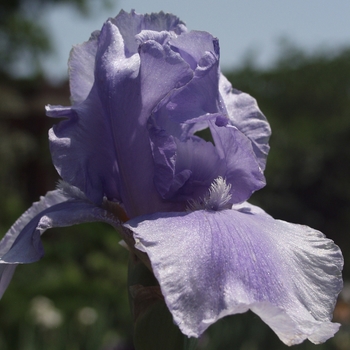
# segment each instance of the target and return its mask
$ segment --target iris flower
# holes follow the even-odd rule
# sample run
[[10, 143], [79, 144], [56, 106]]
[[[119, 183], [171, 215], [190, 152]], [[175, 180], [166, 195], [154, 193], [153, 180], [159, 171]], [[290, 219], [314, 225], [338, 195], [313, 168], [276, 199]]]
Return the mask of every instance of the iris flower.
[[[22, 215], [0, 242], [0, 291], [2, 295], [9, 284], [16, 266], [37, 261], [44, 255], [40, 236], [46, 229], [96, 221], [106, 222], [117, 228], [131, 251], [142, 259], [153, 272], [158, 281], [167, 306], [182, 333], [190, 337], [198, 337], [212, 324], [222, 317], [251, 310], [270, 326], [282, 341], [290, 346], [308, 339], [314, 343], [324, 342], [338, 330], [339, 324], [330, 322], [337, 296], [342, 287], [341, 273], [343, 258], [339, 248], [321, 233], [308, 227], [273, 219], [261, 209], [246, 202], [252, 193], [265, 185], [264, 171], [269, 147], [270, 127], [253, 98], [233, 88], [219, 70], [219, 41], [207, 32], [189, 31], [175, 15], [161, 13], [146, 15], [121, 11], [118, 16], [107, 20], [100, 31], [94, 32], [88, 41], [73, 48], [69, 61], [69, 70], [72, 107], [46, 106], [48, 117], [63, 119], [49, 131], [50, 148], [53, 162], [62, 180], [56, 190], [49, 192]], [[199, 136], [203, 130], [210, 130], [211, 140], [207, 141]]]

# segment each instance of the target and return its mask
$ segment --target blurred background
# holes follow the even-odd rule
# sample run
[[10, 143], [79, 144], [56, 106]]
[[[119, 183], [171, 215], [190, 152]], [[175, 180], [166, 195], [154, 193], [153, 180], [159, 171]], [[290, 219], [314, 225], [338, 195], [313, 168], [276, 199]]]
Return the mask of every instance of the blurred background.
[[[58, 176], [51, 162], [46, 134], [53, 121], [45, 117], [44, 108], [46, 104], [70, 105], [67, 75], [67, 60], [71, 46], [87, 40], [91, 32], [101, 27], [106, 18], [114, 16], [123, 8], [128, 11], [133, 8], [140, 13], [163, 10], [174, 13], [187, 23], [189, 28], [209, 31], [220, 39], [222, 67], [235, 88], [249, 93], [256, 98], [272, 127], [271, 149], [266, 170], [267, 186], [250, 199], [276, 218], [308, 225], [320, 230], [340, 246], [345, 257], [344, 279], [345, 285], [334, 314], [334, 320], [343, 326], [335, 337], [324, 344], [316, 346], [306, 341], [294, 349], [350, 350], [350, 268], [348, 260], [350, 253], [350, 23], [350, 2], [338, 0], [334, 2], [319, 0], [300, 1], [260, 0], [233, 1], [228, 4], [223, 0], [209, 1], [127, 0], [0, 0], [0, 237], [4, 234], [21, 213], [42, 195], [55, 187]], [[126, 280], [128, 254], [118, 243], [120, 239], [114, 230], [103, 224], [90, 224], [46, 232], [44, 238], [46, 257], [38, 263], [19, 267], [11, 284], [0, 303], [0, 350], [132, 350], [132, 330], [127, 299]], [[198, 350], [250, 350], [287, 349], [261, 320], [251, 312], [225, 318], [210, 328], [200, 340]]]

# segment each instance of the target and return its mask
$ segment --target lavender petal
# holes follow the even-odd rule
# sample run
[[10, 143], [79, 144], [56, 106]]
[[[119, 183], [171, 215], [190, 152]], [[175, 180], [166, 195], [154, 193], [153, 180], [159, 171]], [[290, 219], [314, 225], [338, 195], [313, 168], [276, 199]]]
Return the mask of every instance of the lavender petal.
[[49, 192], [24, 213], [15, 223], [6, 234], [0, 243], [0, 298], [6, 289], [12, 277], [16, 265], [35, 262], [42, 258], [44, 254], [44, 250], [41, 241], [41, 235], [48, 229], [55, 227], [63, 227], [81, 223], [101, 221], [116, 225], [116, 220], [111, 217], [104, 209], [97, 207], [82, 196], [76, 195], [73, 190], [69, 193], [60, 190]]
[[231, 84], [221, 73], [219, 83], [220, 94], [223, 100], [226, 111], [232, 125], [236, 127], [251, 141], [254, 152], [259, 162], [261, 169], [264, 170], [266, 165], [266, 160], [269, 150], [269, 146], [268, 141], [271, 134], [271, 130], [269, 124], [259, 108], [254, 98], [247, 94], [234, 89], [233, 90]]
[[339, 324], [331, 323], [332, 312], [339, 292], [342, 286], [341, 273], [343, 259], [339, 248], [321, 233], [304, 226], [296, 225], [274, 219], [258, 208], [245, 204], [232, 209], [214, 212], [201, 210], [188, 213], [162, 213], [136, 218], [127, 223], [126, 227], [133, 230], [137, 248], [147, 253], [151, 261], [154, 273], [159, 282], [168, 307], [182, 332], [189, 336], [198, 337], [212, 324], [224, 316], [244, 312], [250, 309], [262, 318], [275, 332], [283, 342], [289, 345], [300, 343], [307, 338], [314, 343], [324, 342], [338, 330]]

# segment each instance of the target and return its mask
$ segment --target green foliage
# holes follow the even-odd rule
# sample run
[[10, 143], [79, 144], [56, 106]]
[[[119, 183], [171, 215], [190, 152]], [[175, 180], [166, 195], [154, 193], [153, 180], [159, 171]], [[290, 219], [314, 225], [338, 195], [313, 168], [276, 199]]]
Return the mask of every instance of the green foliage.
[[1, 326], [0, 339], [1, 349], [33, 349], [37, 350], [80, 349], [99, 349], [102, 345], [109, 346], [129, 341], [131, 337], [131, 318], [129, 314], [126, 285], [128, 252], [119, 245], [120, 237], [114, 229], [101, 224], [94, 224], [64, 229], [59, 232], [52, 230], [45, 235], [44, 241], [46, 256], [40, 263], [17, 267], [15, 282], [10, 285], [0, 304]]
[[[24, 62], [31, 67], [31, 74], [36, 75], [42, 74], [41, 67], [40, 58], [44, 55], [52, 51], [53, 48], [50, 41], [49, 32], [43, 24], [43, 16], [46, 10], [51, 7], [64, 4], [70, 5], [84, 15], [89, 15], [93, 4], [93, 0], [2, 0], [0, 3], [0, 74], [5, 76], [16, 73], [16, 69], [19, 62]], [[104, 0], [98, 3], [102, 6], [107, 6], [111, 4], [110, 0]]]

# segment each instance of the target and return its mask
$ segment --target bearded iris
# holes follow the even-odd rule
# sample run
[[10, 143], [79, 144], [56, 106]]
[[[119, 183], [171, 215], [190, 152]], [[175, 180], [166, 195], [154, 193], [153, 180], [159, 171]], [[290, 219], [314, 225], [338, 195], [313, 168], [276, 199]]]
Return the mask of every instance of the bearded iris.
[[[158, 281], [167, 306], [182, 333], [190, 337], [198, 337], [212, 324], [222, 317], [251, 310], [261, 317], [287, 345], [297, 344], [308, 338], [315, 343], [325, 342], [340, 326], [330, 321], [337, 296], [342, 286], [341, 272], [343, 261], [339, 248], [319, 232], [307, 227], [275, 220], [262, 210], [246, 202], [252, 193], [265, 185], [264, 171], [269, 147], [270, 127], [253, 98], [233, 88], [219, 70], [219, 41], [207, 32], [189, 31], [177, 17], [164, 13], [145, 15], [121, 12], [117, 17], [110, 19], [84, 43], [73, 48], [70, 56], [69, 67], [72, 107], [47, 106], [47, 116], [54, 118], [64, 118], [49, 131], [51, 153], [54, 165], [63, 180], [58, 187], [32, 206], [13, 226], [0, 243], [0, 294], [4, 292], [17, 265], [37, 261], [44, 255], [40, 237], [46, 229], [86, 222], [103, 221], [117, 228], [133, 253], [138, 255], [151, 269]], [[212, 142], [199, 138], [198, 133], [206, 128], [210, 131]]]

